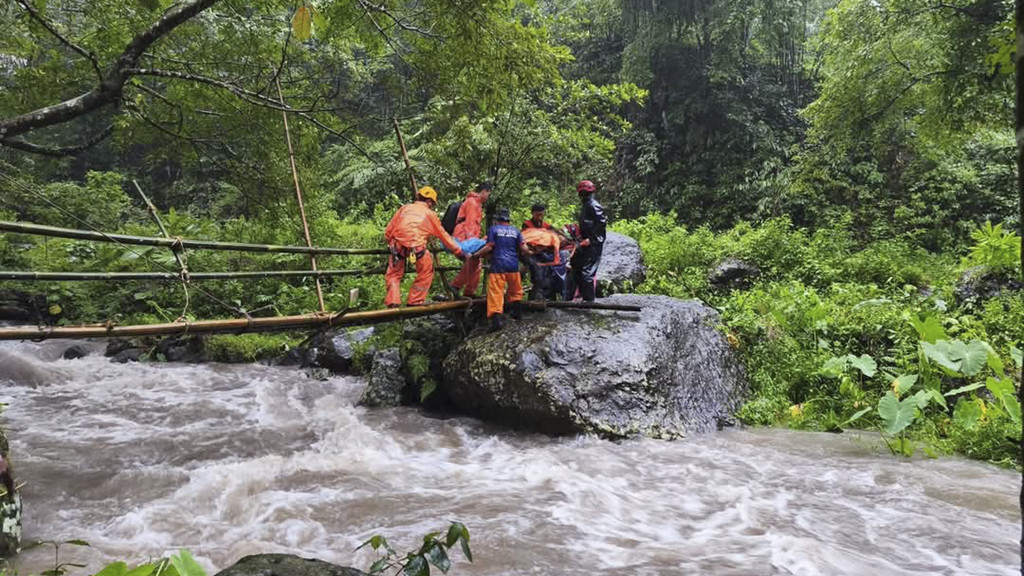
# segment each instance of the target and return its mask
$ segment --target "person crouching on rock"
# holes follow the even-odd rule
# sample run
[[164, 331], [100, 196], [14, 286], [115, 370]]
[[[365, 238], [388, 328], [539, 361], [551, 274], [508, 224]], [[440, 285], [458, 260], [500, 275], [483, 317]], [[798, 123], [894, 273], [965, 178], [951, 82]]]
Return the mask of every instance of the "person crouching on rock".
[[443, 228], [439, 218], [433, 209], [437, 202], [437, 192], [432, 188], [428, 186], [419, 189], [415, 202], [400, 207], [387, 226], [384, 233], [390, 252], [385, 279], [386, 290], [385, 305], [389, 308], [399, 307], [401, 300], [401, 282], [405, 272], [406, 260], [413, 262], [417, 274], [409, 293], [407, 302], [409, 306], [424, 305], [432, 283], [434, 273], [433, 258], [427, 247], [430, 237], [437, 237], [448, 250], [461, 260], [466, 261], [466, 256], [459, 246]]
[[496, 222], [488, 231], [486, 245], [474, 254], [474, 258], [491, 255], [491, 266], [487, 284], [487, 315], [490, 320], [490, 332], [500, 330], [503, 326], [505, 299], [510, 303], [512, 316], [516, 319], [520, 318], [520, 303], [524, 296], [519, 268], [519, 254], [527, 256], [529, 251], [519, 230], [510, 225], [509, 209], [501, 208], [496, 211], [494, 218]]
[[522, 230], [522, 235], [527, 246], [531, 253], [528, 261], [531, 279], [530, 300], [554, 300], [564, 292], [568, 260], [571, 254], [566, 250], [561, 250], [562, 239], [556, 231], [550, 228], [530, 227]]

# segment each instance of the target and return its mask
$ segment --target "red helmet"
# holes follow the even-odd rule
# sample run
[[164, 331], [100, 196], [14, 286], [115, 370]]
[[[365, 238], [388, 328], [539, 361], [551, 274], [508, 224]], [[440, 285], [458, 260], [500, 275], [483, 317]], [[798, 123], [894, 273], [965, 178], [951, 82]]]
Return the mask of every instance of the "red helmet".
[[581, 180], [577, 185], [577, 193], [591, 193], [595, 192], [596, 188], [593, 182], [586, 180]]

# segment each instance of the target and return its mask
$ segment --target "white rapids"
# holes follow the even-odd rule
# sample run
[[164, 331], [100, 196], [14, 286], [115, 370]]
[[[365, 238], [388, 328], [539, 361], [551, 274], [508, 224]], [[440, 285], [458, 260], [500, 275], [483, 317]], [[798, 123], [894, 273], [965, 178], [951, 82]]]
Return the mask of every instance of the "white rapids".
[[[552, 575], [975, 574], [1015, 574], [1019, 568], [1020, 474], [957, 458], [903, 460], [881, 452], [872, 438], [767, 429], [729, 431], [672, 442], [645, 440], [611, 442], [589, 437], [553, 438], [504, 430], [467, 418], [432, 418], [414, 409], [370, 410], [354, 406], [364, 382], [355, 377], [313, 381], [295, 369], [250, 365], [112, 364], [98, 352], [78, 360], [59, 359], [68, 342], [0, 346], [0, 400], [9, 404], [2, 418], [11, 440], [15, 469], [23, 488], [25, 539], [87, 539], [92, 548], [62, 547], [61, 560], [89, 564], [84, 575], [117, 558], [140, 563], [187, 547], [212, 573], [251, 553], [287, 552], [366, 569], [375, 556], [355, 547], [370, 536], [381, 532], [401, 551], [415, 547], [422, 535], [458, 519], [471, 529], [475, 564], [455, 553], [454, 575]], [[24, 575], [53, 567], [52, 548], [25, 552], [14, 565]]]

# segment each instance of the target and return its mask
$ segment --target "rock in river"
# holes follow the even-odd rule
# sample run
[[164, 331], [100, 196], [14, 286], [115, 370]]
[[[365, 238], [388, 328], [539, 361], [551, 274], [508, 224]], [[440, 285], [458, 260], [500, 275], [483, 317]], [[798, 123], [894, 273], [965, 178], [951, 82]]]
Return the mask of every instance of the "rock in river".
[[744, 372], [723, 334], [718, 329], [718, 313], [698, 301], [684, 301], [662, 296], [615, 295], [604, 302], [643, 306], [641, 313], [552, 310], [528, 316], [497, 333], [473, 336], [456, 347], [444, 362], [444, 391], [455, 406], [466, 413], [548, 433], [594, 433], [607, 437], [645, 436], [667, 438], [714, 430], [737, 409], [746, 388]]
[[242, 557], [236, 564], [218, 572], [215, 576], [368, 576], [363, 572], [354, 568], [344, 567], [314, 559], [306, 559], [287, 554], [261, 554]]

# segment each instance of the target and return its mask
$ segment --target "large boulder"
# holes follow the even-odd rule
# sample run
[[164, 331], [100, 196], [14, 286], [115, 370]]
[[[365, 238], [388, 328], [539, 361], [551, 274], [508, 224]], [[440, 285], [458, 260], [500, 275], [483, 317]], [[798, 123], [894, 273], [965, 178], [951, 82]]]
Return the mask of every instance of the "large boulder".
[[599, 295], [604, 295], [627, 291], [632, 287], [640, 284], [645, 280], [646, 270], [643, 260], [643, 254], [637, 241], [630, 237], [613, 232], [607, 232], [601, 260], [597, 275]]
[[731, 419], [746, 389], [744, 373], [725, 337], [718, 329], [718, 313], [701, 303], [660, 296], [614, 295], [604, 302], [642, 306], [640, 313], [557, 310], [531, 315], [499, 332], [471, 337], [455, 348], [444, 361], [444, 392], [458, 410], [486, 419], [553, 434], [593, 433], [612, 438], [638, 436], [669, 438], [714, 430]]
[[261, 554], [243, 557], [235, 564], [219, 572], [214, 576], [368, 576], [367, 574], [354, 568], [340, 566], [316, 559], [307, 559], [287, 554]]
[[736, 258], [728, 257], [711, 269], [708, 275], [708, 283], [717, 288], [731, 289], [748, 288], [760, 275], [760, 271], [757, 266]]
[[966, 269], [954, 288], [954, 297], [957, 305], [974, 305], [997, 296], [1014, 292], [1024, 290], [1024, 283], [1015, 274], [994, 272], [985, 266], [976, 266]]
[[0, 291], [0, 321], [8, 321], [36, 323], [48, 320], [49, 316], [45, 296], [29, 294], [21, 291], [5, 289]]

